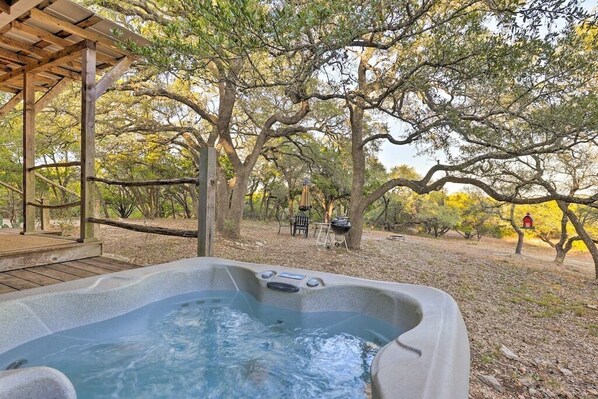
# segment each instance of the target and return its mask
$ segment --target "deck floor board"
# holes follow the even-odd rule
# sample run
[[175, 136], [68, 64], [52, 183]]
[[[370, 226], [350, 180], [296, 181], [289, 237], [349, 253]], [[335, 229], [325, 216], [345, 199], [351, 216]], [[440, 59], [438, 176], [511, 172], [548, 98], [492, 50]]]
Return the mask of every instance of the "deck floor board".
[[38, 287], [42, 286], [33, 282], [17, 277], [15, 277], [6, 273], [2, 273], [0, 276], [0, 283], [7, 286], [15, 289], [16, 290], [20, 290]]
[[39, 266], [27, 269], [35, 273], [36, 273], [63, 281], [63, 282], [68, 281], [79, 279], [80, 277], [72, 274], [52, 269], [46, 266]]
[[122, 261], [99, 256], [80, 260], [57, 263], [14, 270], [0, 272], [0, 294], [8, 293], [33, 288], [89, 277], [140, 267], [142, 266], [127, 263]]
[[81, 278], [91, 277], [99, 274], [71, 266], [68, 261], [63, 263], [53, 264], [47, 265], [47, 267], [56, 270], [75, 275]]
[[18, 291], [17, 289], [7, 286], [3, 284], [0, 284], [0, 294], [1, 294]]
[[8, 275], [25, 280], [32, 282], [41, 286], [50, 285], [62, 282], [62, 281], [57, 279], [39, 274], [25, 269], [15, 270], [7, 272], [6, 271], [6, 275]]
[[86, 271], [100, 275], [109, 273], [113, 272], [113, 270], [106, 268], [81, 262], [79, 261], [69, 261], [71, 262], [66, 262], [62, 264], [67, 264], [68, 266], [76, 268], [83, 271]]
[[109, 258], [89, 258], [85, 259], [78, 260], [83, 263], [85, 263], [90, 265], [97, 266], [110, 270], [114, 272], [127, 270], [140, 267], [140, 266], [116, 260]]

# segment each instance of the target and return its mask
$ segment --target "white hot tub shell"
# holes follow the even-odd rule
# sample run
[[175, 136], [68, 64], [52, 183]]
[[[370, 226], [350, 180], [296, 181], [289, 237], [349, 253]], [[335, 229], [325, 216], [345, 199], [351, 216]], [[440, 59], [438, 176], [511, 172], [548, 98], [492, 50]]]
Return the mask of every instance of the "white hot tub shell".
[[[170, 263], [99, 276], [18, 292], [0, 295], [0, 354], [43, 336], [120, 316], [159, 300], [191, 292], [213, 290], [236, 290], [246, 292], [262, 303], [300, 312], [315, 312], [330, 311], [357, 312], [399, 327], [404, 332], [386, 345], [378, 352], [371, 366], [372, 398], [439, 399], [466, 399], [468, 395], [470, 355], [466, 328], [457, 304], [448, 294], [430, 287], [368, 280], [287, 267], [246, 263], [214, 258], [193, 258]], [[76, 398], [75, 390], [66, 377], [57, 370], [44, 367], [25, 367], [19, 369], [0, 372], [0, 399], [21, 398], [42, 399], [52, 392], [52, 397], [68, 399]], [[298, 290], [292, 293], [270, 288], [288, 288], [289, 284]]]

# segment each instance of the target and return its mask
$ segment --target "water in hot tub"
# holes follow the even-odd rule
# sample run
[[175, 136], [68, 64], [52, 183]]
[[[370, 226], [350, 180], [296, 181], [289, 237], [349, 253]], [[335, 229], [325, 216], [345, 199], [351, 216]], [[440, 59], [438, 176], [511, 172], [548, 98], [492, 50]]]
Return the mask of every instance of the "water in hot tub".
[[401, 333], [396, 327], [361, 314], [342, 312], [301, 313], [263, 305], [244, 292], [209, 291], [182, 295], [160, 301], [115, 318], [40, 338], [0, 355], [0, 369], [16, 360], [27, 359], [23, 367], [48, 366], [60, 370], [73, 382], [79, 398], [301, 398], [366, 398], [370, 365], [379, 348]]

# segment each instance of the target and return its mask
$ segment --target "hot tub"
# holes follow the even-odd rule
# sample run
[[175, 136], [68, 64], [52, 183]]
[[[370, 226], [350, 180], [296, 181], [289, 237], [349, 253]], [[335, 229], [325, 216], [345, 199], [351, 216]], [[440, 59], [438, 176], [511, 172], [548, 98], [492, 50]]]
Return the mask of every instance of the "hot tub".
[[[51, 346], [58, 352], [75, 342], [85, 346], [98, 337], [140, 334], [139, 326], [146, 326], [176, 308], [178, 313], [201, 312], [198, 322], [208, 313], [220, 312], [221, 321], [211, 329], [217, 334], [226, 327], [233, 332], [239, 321], [219, 310], [223, 301], [239, 314], [250, 313], [244, 320], [258, 319], [264, 327], [255, 334], [278, 334], [283, 330], [291, 335], [278, 343], [275, 351], [265, 337], [258, 339], [262, 356], [257, 364], [233, 338], [219, 342], [217, 357], [223, 358], [240, 352], [245, 361], [230, 366], [257, 383], [247, 389], [257, 389], [265, 374], [277, 374], [281, 366], [265, 357], [262, 353], [285, 355], [285, 342], [305, 341], [293, 335], [301, 327], [319, 335], [318, 352], [311, 346], [312, 356], [326, 352], [331, 363], [343, 363], [343, 359], [336, 359], [334, 344], [350, 345], [355, 336], [361, 337], [358, 346], [367, 357], [370, 342], [378, 342], [382, 346], [370, 362], [371, 397], [376, 398], [404, 398], [455, 399], [468, 397], [469, 347], [466, 329], [458, 306], [447, 293], [428, 287], [375, 281], [285, 267], [244, 263], [214, 258], [196, 258], [73, 281], [0, 296], [0, 369], [11, 368], [0, 372], [0, 398], [76, 398], [76, 390], [68, 377], [71, 372], [46, 366], [44, 359]], [[155, 353], [166, 369], [171, 359], [153, 347], [142, 353]], [[182, 335], [176, 329], [162, 340], [168, 345]], [[122, 366], [137, 379], [136, 360]], [[300, 365], [291, 358], [286, 364], [306, 369], [314, 364]], [[176, 348], [170, 348], [173, 358], [179, 356]], [[107, 376], [106, 384], [114, 383], [113, 376]], [[234, 392], [244, 389], [240, 381]], [[80, 398], [94, 395], [80, 392]], [[204, 355], [209, 359], [215, 355], [211, 352]], [[207, 367], [205, 373], [216, 374]], [[177, 326], [172, 320], [168, 327]], [[189, 345], [184, 342], [171, 345]]]

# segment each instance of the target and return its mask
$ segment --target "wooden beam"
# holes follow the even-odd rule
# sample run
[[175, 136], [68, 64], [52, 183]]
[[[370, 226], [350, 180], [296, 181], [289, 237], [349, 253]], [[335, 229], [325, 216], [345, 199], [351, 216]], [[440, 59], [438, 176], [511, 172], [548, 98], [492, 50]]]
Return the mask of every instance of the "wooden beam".
[[71, 46], [73, 42], [59, 37], [40, 28], [30, 25], [25, 24], [15, 20], [11, 22], [11, 28], [28, 34], [38, 38], [44, 41], [60, 46], [64, 48]]
[[54, 66], [56, 67], [52, 67], [48, 68], [48, 71], [52, 72], [54, 74], [59, 75], [63, 77], [69, 78], [72, 80], [79, 80], [80, 76], [80, 72], [70, 70], [60, 66]]
[[11, 14], [11, 5], [9, 1], [7, 0], [0, 0], [0, 11], [1, 11], [7, 14]]
[[19, 87], [20, 88], [13, 87], [10, 85], [0, 85], [0, 91], [16, 94], [20, 93], [22, 89]]
[[[11, 24], [11, 28], [28, 34], [34, 36], [43, 41], [49, 43], [65, 48], [73, 45], [75, 43], [68, 40], [31, 25], [27, 25], [17, 21], [13, 21]], [[113, 65], [117, 65], [118, 60], [107, 55], [101, 54], [96, 54], [97, 61]], [[36, 54], [44, 57], [50, 55], [48, 54], [44, 55], [38, 50], [34, 50]], [[49, 53], [47, 50], [43, 50], [39, 45], [35, 45], [34, 49], [40, 49]], [[123, 52], [120, 48], [119, 53]], [[26, 51], [28, 49], [22, 49]]]
[[16, 94], [1, 107], [0, 108], [0, 118], [5, 116], [17, 106], [21, 101], [23, 97], [23, 95], [22, 91]]
[[70, 59], [74, 59], [79, 57], [79, 51], [93, 44], [95, 49], [95, 43], [87, 41], [83, 41], [53, 53], [49, 56], [14, 70], [4, 75], [0, 76], [0, 83], [5, 82], [26, 73], [37, 71], [53, 66], [57, 63], [64, 62]]
[[0, 35], [0, 42], [5, 44], [11, 47], [16, 48], [21, 51], [23, 51], [40, 56], [41, 57], [45, 57], [51, 54], [51, 52], [35, 45], [18, 40], [2, 35]]
[[80, 225], [80, 236], [79, 240], [83, 242], [95, 239], [94, 224], [88, 223], [88, 219], [95, 217], [94, 182], [89, 178], [95, 176], [95, 128], [96, 94], [96, 46], [94, 42], [89, 42], [89, 44], [82, 52], [81, 114], [81, 194]]
[[87, 39], [117, 51], [122, 54], [130, 54], [128, 51], [124, 50], [117, 45], [113, 39], [102, 34], [90, 30], [84, 29], [72, 23], [46, 13], [38, 9], [34, 8], [30, 10], [30, 15], [32, 19], [46, 23], [72, 34], [80, 37], [83, 39]]
[[133, 64], [133, 59], [128, 57], [123, 57], [111, 70], [106, 73], [102, 77], [98, 82], [96, 86], [96, 100], [103, 94], [104, 94], [109, 87], [113, 85], [115, 81], [123, 75], [129, 68]]
[[80, 206], [81, 202], [82, 201], [77, 201], [69, 203], [54, 205], [47, 205], [42, 203], [28, 202], [28, 205], [33, 207], [47, 209], [61, 209], [73, 207]]
[[[50, 230], [50, 208], [42, 208], [41, 226], [40, 226], [42, 231], [46, 231]], [[45, 198], [41, 198], [40, 202], [41, 202], [42, 205], [47, 205], [47, 201]]]
[[215, 201], [216, 179], [216, 165], [217, 153], [214, 148], [205, 147], [200, 149], [199, 160], [199, 183], [198, 214], [198, 256], [212, 256], [215, 230]]
[[172, 185], [183, 184], [191, 184], [198, 185], [199, 183], [198, 178], [189, 178], [167, 179], [158, 180], [136, 181], [127, 181], [113, 180], [96, 177], [89, 177], [88, 179], [92, 181], [99, 182], [110, 185], [116, 185], [124, 187], [154, 186]]
[[192, 230], [172, 229], [154, 226], [146, 226], [138, 224], [129, 223], [106, 219], [92, 218], [87, 219], [90, 223], [101, 224], [112, 226], [134, 231], [155, 234], [172, 236], [193, 238], [197, 237], [198, 233], [196, 230]]
[[27, 13], [30, 9], [36, 7], [43, 0], [4, 0], [11, 3], [11, 14], [3, 13], [0, 14], [0, 26], [4, 27], [10, 24], [11, 21], [15, 20], [20, 17]]
[[24, 218], [23, 233], [31, 233], [35, 231], [35, 208], [28, 204], [35, 202], [35, 177], [30, 168], [34, 166], [35, 156], [35, 75], [31, 73], [23, 73], [23, 93], [24, 97], [23, 118], [23, 212]]
[[36, 113], [44, 108], [55, 98], [60, 94], [63, 90], [72, 80], [68, 78], [63, 78], [39, 99], [35, 104], [36, 108]]
[[18, 54], [12, 51], [4, 49], [5, 48], [0, 48], [0, 58], [15, 62], [22, 64], [28, 64], [32, 62], [34, 62], [38, 59], [28, 57], [24, 55]]
[[61, 162], [35, 165], [29, 168], [29, 171], [32, 171], [44, 168], [48, 168], [69, 167], [74, 167], [81, 166], [81, 162], [77, 161], [71, 161], [69, 162]]
[[[41, 86], [49, 84], [53, 86], [59, 79], [60, 81], [60, 77], [55, 76], [57, 77], [52, 78], [47, 76], [41, 76], [40, 74], [36, 74], [36, 86]], [[22, 76], [20, 75], [19, 75], [14, 77], [3, 82], [5, 84], [13, 83], [17, 82], [21, 83]], [[6, 75], [0, 75], [0, 79], [2, 78], [1, 77]]]

